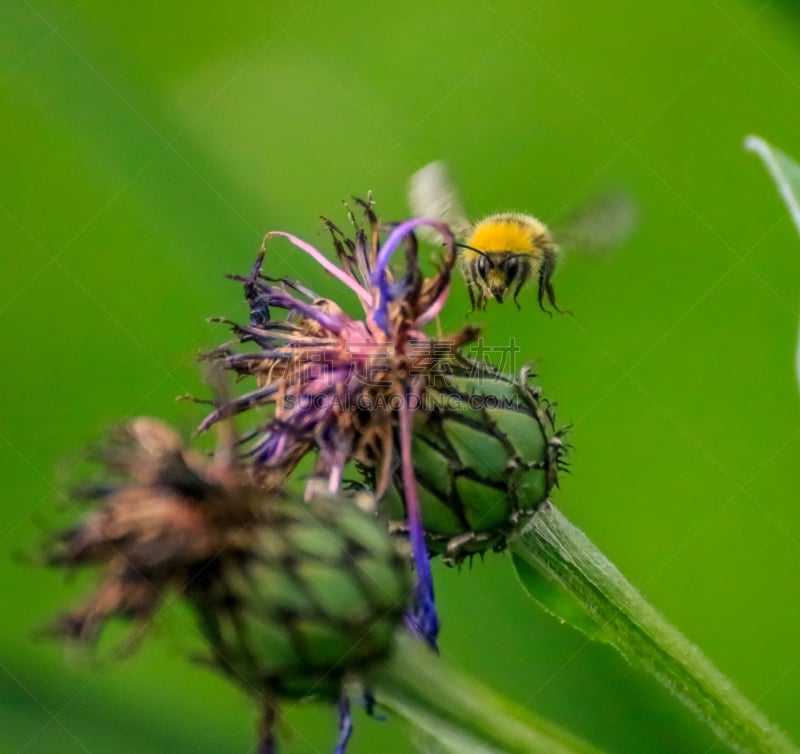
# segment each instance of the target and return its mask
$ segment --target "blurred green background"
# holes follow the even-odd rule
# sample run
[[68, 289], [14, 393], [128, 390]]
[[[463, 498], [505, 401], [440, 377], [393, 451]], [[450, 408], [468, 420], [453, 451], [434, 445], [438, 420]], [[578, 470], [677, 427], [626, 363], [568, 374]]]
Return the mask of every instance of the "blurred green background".
[[[189, 431], [202, 416], [201, 407], [172, 401], [178, 393], [205, 391], [195, 355], [227, 338], [224, 328], [204, 322], [209, 315], [244, 316], [239, 287], [222, 276], [248, 270], [266, 229], [285, 229], [326, 246], [317, 215], [343, 219], [340, 200], [373, 189], [384, 219], [404, 217], [406, 178], [430, 159], [447, 159], [473, 215], [518, 208], [553, 222], [606, 186], [627, 186], [641, 205], [637, 236], [608, 261], [571, 258], [556, 277], [559, 300], [575, 317], [544, 317], [529, 290], [518, 313], [511, 304], [474, 316], [492, 343], [515, 337], [573, 432], [572, 473], [564, 478], [556, 501], [651, 600], [780, 725], [800, 740], [800, 649], [796, 640], [800, 599], [800, 415], [793, 360], [797, 327], [800, 242], [760, 162], [742, 151], [743, 136], [755, 132], [799, 156], [800, 20], [792, 3], [710, 0], [575, 2], [292, 3], [240, 0], [221, 5], [12, 0], [0, 6], [1, 228], [0, 320], [4, 345], [0, 446], [7, 486], [0, 512], [1, 578], [0, 723], [2, 752], [252, 752], [255, 711], [237, 690], [181, 657], [187, 616], [171, 610], [135, 657], [109, 664], [110, 646], [93, 665], [69, 660], [58, 646], [34, 636], [54, 614], [84, 593], [91, 579], [65, 580], [28, 564], [30, 550], [52, 526], [61, 492], [78, 474], [83, 451], [125, 417], [157, 413]], [[506, 557], [495, 555], [460, 572], [436, 567], [444, 655], [485, 682], [613, 752], [725, 751], [663, 691], [616, 656], [549, 618], [521, 594]], [[287, 708], [283, 752], [330, 752], [336, 735], [332, 709]], [[359, 713], [351, 752], [414, 752], [414, 739], [396, 719], [380, 724]], [[323, 293], [340, 290], [287, 246], [273, 255], [271, 273], [301, 276]], [[468, 298], [460, 281], [442, 323], [450, 330], [463, 325]]]

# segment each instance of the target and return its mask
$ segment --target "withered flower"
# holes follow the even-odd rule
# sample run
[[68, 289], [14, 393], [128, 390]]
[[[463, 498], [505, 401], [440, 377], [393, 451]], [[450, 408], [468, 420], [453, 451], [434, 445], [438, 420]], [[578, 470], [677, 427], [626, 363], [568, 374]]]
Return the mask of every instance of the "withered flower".
[[84, 604], [62, 617], [54, 628], [58, 634], [87, 643], [95, 641], [104, 625], [115, 617], [146, 624], [165, 600], [178, 596], [189, 601], [197, 617], [199, 630], [213, 651], [209, 661], [263, 704], [260, 752], [273, 752], [279, 699], [313, 697], [337, 702], [341, 719], [338, 752], [343, 751], [351, 730], [348, 700], [341, 689], [344, 681], [389, 656], [395, 631], [402, 623], [412, 591], [408, 567], [384, 527], [347, 497], [313, 493], [304, 501], [252, 481], [249, 472], [237, 464], [228, 446], [211, 459], [186, 449], [177, 433], [155, 419], [137, 419], [131, 422], [105, 451], [106, 477], [83, 491], [83, 498], [95, 499], [95, 506], [78, 525], [63, 533], [52, 548], [50, 563], [68, 568], [91, 565], [103, 568], [100, 582]]
[[[241, 354], [227, 345], [208, 355], [240, 374], [256, 375], [258, 389], [223, 406], [205, 419], [200, 430], [210, 427], [221, 416], [268, 404], [273, 410], [265, 424], [250, 435], [247, 452], [266, 484], [290, 471], [310, 449], [318, 452], [316, 475], [326, 477], [331, 493], [341, 489], [345, 467], [353, 460], [368, 468], [379, 466], [376, 494], [381, 495], [390, 484], [397, 434], [410, 545], [417, 574], [416, 606], [409, 616], [409, 626], [435, 646], [438, 629], [430, 567], [415, 484], [411, 444], [412, 418], [438, 361], [476, 334], [471, 327], [447, 341], [447, 349], [438, 355], [422, 328], [436, 317], [446, 301], [456, 256], [454, 237], [446, 225], [423, 219], [409, 220], [395, 227], [381, 246], [378, 222], [369, 202], [361, 202], [369, 221], [369, 233], [359, 226], [353, 239], [347, 237], [331, 222], [326, 220], [340, 264], [339, 268], [312, 246], [291, 234], [275, 231], [267, 234], [251, 274], [241, 280], [251, 311], [250, 325], [231, 324], [243, 342], [252, 342], [261, 350]], [[333, 301], [321, 298], [297, 282], [266, 277], [261, 272], [268, 239], [281, 235], [314, 259], [356, 295], [364, 309], [364, 319], [352, 319]], [[425, 280], [417, 262], [418, 247], [413, 230], [428, 225], [443, 236], [445, 253], [438, 273]], [[405, 270], [396, 276], [388, 265], [392, 255], [402, 246], [406, 253]], [[278, 307], [288, 312], [282, 320], [271, 320], [270, 311]]]

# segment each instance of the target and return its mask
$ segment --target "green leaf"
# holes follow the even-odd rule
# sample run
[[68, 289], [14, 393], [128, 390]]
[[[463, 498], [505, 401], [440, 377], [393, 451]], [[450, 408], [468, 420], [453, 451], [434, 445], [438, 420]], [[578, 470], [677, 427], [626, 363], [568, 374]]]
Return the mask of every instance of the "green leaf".
[[[800, 234], [800, 166], [793, 160], [778, 149], [759, 137], [750, 135], [745, 141], [745, 148], [758, 154], [761, 158], [774, 181], [785, 203], [796, 228]], [[797, 383], [800, 387], [800, 335], [796, 348], [795, 363]]]
[[789, 211], [796, 228], [800, 233], [800, 166], [793, 160], [778, 149], [759, 137], [750, 135], [745, 141], [745, 148], [759, 155], [774, 181]]

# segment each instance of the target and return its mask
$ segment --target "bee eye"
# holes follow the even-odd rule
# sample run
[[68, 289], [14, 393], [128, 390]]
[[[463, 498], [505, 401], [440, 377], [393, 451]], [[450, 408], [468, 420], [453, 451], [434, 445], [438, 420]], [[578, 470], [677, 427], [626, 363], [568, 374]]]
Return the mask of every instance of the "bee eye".
[[481, 277], [485, 278], [488, 270], [489, 264], [488, 258], [485, 256], [480, 256], [477, 262], [477, 269]]
[[506, 261], [505, 267], [507, 273], [509, 277], [513, 277], [516, 273], [518, 269], [519, 265], [518, 261], [514, 256]]

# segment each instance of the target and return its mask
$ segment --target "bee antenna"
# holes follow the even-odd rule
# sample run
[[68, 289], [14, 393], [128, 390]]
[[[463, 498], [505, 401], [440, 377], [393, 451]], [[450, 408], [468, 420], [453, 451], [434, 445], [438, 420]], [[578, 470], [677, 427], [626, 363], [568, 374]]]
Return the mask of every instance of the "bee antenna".
[[468, 249], [484, 257], [490, 256], [485, 252], [473, 247], [463, 243], [456, 243], [455, 246], [461, 248]]

